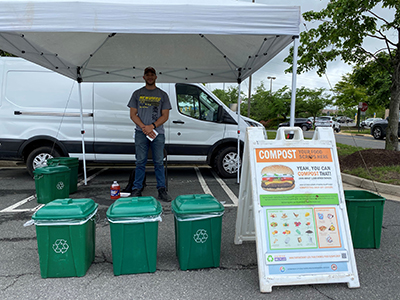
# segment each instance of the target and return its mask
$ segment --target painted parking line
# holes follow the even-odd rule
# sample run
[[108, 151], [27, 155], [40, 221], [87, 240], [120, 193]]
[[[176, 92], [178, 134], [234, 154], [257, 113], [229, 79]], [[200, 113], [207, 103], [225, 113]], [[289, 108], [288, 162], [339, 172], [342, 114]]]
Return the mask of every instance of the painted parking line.
[[33, 208], [29, 209], [16, 209], [16, 208], [25, 204], [31, 201], [36, 199], [36, 195], [32, 195], [4, 209], [0, 211], [0, 213], [5, 212], [33, 212], [45, 205], [41, 204]]
[[195, 170], [200, 184], [205, 194], [209, 194], [213, 196], [213, 195], [207, 184], [198, 167], [194, 167]]
[[237, 197], [227, 185], [215, 172], [214, 170], [211, 170], [212, 173], [215, 178], [229, 197], [233, 203], [234, 204], [227, 204], [223, 206], [238, 206], [238, 199]]
[[[11, 213], [26, 212], [34, 212], [38, 210], [42, 207], [44, 206], [44, 204], [40, 204], [33, 208], [25, 209], [19, 209], [17, 208], [31, 201], [36, 199], [36, 195], [32, 195], [0, 211], [0, 213], [8, 213], [13, 212]], [[104, 168], [97, 172], [87, 178], [87, 182], [93, 179], [101, 173], [107, 170], [108, 170], [108, 168]], [[79, 182], [78, 182], [77, 186], [81, 186], [85, 183], [84, 179]]]
[[[222, 188], [226, 193], [233, 203], [234, 204], [229, 204], [223, 203], [224, 207], [237, 207], [238, 205], [238, 199], [237, 197], [221, 178], [212, 170], [211, 171], [212, 173], [215, 178]], [[209, 194], [213, 196], [214, 196], [211, 191], [207, 184], [198, 167], [194, 167], [195, 170], [199, 181], [202, 188], [205, 194]]]

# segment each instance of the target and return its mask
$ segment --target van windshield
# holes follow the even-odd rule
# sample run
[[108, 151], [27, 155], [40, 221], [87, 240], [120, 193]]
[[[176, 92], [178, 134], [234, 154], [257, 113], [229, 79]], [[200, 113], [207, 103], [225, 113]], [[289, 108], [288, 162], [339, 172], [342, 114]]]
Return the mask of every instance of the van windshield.
[[176, 88], [177, 100], [179, 112], [185, 115], [201, 120], [216, 122], [218, 118], [218, 110], [219, 104], [214, 101], [211, 97], [197, 86], [182, 84], [176, 84]]

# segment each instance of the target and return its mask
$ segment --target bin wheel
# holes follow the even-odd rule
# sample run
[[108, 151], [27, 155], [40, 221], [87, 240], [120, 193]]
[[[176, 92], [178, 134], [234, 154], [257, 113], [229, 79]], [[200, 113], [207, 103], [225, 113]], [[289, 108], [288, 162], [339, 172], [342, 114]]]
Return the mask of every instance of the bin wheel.
[[49, 159], [55, 157], [59, 157], [61, 156], [59, 152], [55, 149], [50, 148], [52, 147], [43, 146], [35, 149], [29, 153], [29, 154], [26, 161], [26, 165], [28, 172], [32, 178], [34, 176], [33, 171], [37, 168], [47, 166], [47, 159]]

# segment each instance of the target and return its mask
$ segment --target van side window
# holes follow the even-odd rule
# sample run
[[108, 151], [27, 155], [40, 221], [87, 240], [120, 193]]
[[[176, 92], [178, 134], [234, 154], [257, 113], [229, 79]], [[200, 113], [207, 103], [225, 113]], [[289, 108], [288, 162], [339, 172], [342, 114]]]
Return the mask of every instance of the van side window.
[[199, 88], [195, 86], [183, 84], [176, 84], [176, 88], [177, 100], [179, 112], [185, 115], [201, 120], [217, 122], [218, 116], [218, 110], [219, 104], [214, 101], [209, 95]]

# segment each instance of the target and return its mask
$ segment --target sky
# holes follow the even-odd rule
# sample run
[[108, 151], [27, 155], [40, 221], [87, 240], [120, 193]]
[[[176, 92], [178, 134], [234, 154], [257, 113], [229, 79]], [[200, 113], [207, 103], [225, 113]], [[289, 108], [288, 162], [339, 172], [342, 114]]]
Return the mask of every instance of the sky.
[[[263, 81], [265, 87], [269, 90], [271, 82], [267, 77], [275, 77], [276, 79], [272, 80], [272, 91], [276, 91], [286, 85], [291, 89], [292, 83], [292, 73], [285, 74], [284, 70], [290, 66], [283, 61], [289, 54], [289, 49], [294, 44], [291, 44], [262, 68], [252, 75], [252, 94], [255, 90]], [[311, 89], [320, 88], [324, 88], [328, 90], [334, 87], [337, 82], [341, 80], [343, 75], [352, 71], [352, 67], [343, 62], [339, 56], [335, 61], [328, 63], [328, 67], [325, 76], [319, 77], [315, 70], [297, 75], [297, 88], [304, 86]], [[325, 7], [330, 0], [255, 0], [256, 3], [274, 5], [301, 6], [301, 13], [312, 10], [318, 11]], [[380, 48], [375, 40], [365, 42], [367, 48], [373, 52]], [[313, 27], [317, 27], [320, 23], [306, 23], [307, 29], [302, 23], [300, 26], [300, 31], [304, 31]], [[223, 88], [227, 89], [231, 84], [211, 84], [207, 86], [212, 90], [216, 88]], [[241, 89], [247, 96], [249, 89], [249, 81], [247, 78], [242, 84]], [[238, 0], [245, 2], [252, 2], [252, 0]]]

